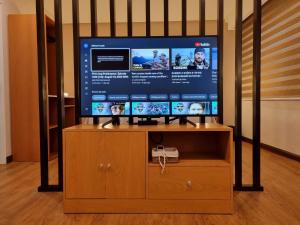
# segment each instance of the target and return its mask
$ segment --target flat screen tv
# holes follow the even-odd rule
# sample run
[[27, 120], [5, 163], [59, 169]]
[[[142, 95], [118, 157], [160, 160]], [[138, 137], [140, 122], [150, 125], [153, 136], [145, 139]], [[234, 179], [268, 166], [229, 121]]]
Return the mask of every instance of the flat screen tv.
[[80, 95], [81, 117], [87, 117], [126, 116], [149, 117], [172, 116], [213, 116], [218, 115], [218, 52], [216, 36], [207, 36], [203, 37], [154, 37], [84, 38], [80, 38]]

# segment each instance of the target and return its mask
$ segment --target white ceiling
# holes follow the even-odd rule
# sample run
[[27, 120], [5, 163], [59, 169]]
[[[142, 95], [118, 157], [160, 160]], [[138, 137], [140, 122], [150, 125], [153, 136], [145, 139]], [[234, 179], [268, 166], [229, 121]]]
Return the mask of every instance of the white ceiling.
[[[229, 29], [234, 29], [235, 17], [235, 0], [224, 0], [224, 13], [225, 21], [228, 23]], [[145, 22], [145, 0], [132, 0], [133, 10], [133, 22]], [[151, 0], [151, 21], [163, 21], [163, 0]], [[169, 0], [169, 21], [181, 21], [181, 0]], [[116, 20], [118, 22], [127, 22], [127, 0], [115, 0]], [[35, 13], [35, 0], [9, 0], [14, 3], [21, 13]], [[109, 0], [98, 0], [98, 22], [109, 22]], [[194, 20], [198, 20], [199, 16], [199, 0], [187, 0], [187, 20], [191, 21]], [[90, 19], [90, 9], [89, 0], [79, 0], [80, 10], [80, 23], [89, 23]], [[217, 20], [217, 0], [206, 0], [206, 20]], [[72, 0], [62, 0], [63, 12], [63, 23], [72, 23]], [[243, 14], [244, 18], [251, 14], [253, 10], [253, 0], [244, 0]], [[44, 0], [45, 4], [45, 13], [51, 17], [54, 15], [54, 0]], [[269, 0], [262, 0], [263, 3]]]

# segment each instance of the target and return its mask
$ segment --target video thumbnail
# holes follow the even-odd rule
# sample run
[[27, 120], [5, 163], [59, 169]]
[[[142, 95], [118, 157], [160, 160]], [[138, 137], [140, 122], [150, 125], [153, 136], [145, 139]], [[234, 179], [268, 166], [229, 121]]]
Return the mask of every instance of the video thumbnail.
[[212, 113], [213, 115], [217, 115], [218, 113], [218, 102], [217, 101], [213, 101], [212, 104]]
[[132, 70], [169, 70], [169, 49], [133, 49], [131, 50], [132, 64]]
[[129, 65], [129, 49], [91, 49], [92, 63], [92, 71], [128, 71], [130, 70]]
[[130, 115], [130, 102], [93, 102], [92, 105], [92, 115], [100, 115], [104, 116], [119, 115]]
[[172, 115], [209, 115], [210, 113], [210, 106], [209, 108], [210, 103], [208, 102], [172, 102]]
[[169, 102], [132, 102], [132, 115], [138, 116], [139, 115], [145, 115], [143, 116], [150, 115], [169, 115], [170, 113], [169, 106]]
[[218, 49], [216, 48], [212, 48], [212, 68], [213, 70], [217, 70], [218, 68]]
[[209, 69], [210, 65], [209, 66], [210, 58], [210, 48], [203, 48], [200, 47], [196, 48], [172, 48], [172, 54], [171, 52], [172, 58], [172, 69], [177, 70], [183, 69], [192, 70], [198, 70]]

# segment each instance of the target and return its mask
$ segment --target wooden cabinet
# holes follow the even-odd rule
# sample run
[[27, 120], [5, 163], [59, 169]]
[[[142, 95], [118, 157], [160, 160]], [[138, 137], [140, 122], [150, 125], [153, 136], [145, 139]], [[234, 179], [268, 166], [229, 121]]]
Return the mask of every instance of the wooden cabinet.
[[[36, 15], [32, 14], [8, 15], [9, 62], [10, 66], [10, 78], [11, 126], [12, 152], [14, 161], [40, 161], [40, 141], [39, 98], [38, 75], [37, 37], [36, 22]], [[46, 61], [47, 102], [47, 113], [48, 145], [48, 158], [52, 159], [56, 157], [58, 149], [58, 121], [57, 117], [58, 113], [57, 107], [58, 101], [57, 97], [56, 78], [56, 49], [54, 21], [45, 16], [45, 26], [46, 30], [45, 34], [46, 46]], [[65, 126], [71, 126], [75, 124], [75, 98], [65, 98]]]
[[[65, 184], [64, 195], [64, 212], [69, 213], [175, 213], [232, 213], [233, 207], [232, 186], [232, 132], [231, 128], [216, 124], [196, 127], [175, 125], [166, 125], [143, 127], [123, 125], [116, 127], [101, 128], [100, 126], [80, 125], [64, 129], [64, 169], [65, 173], [64, 180]], [[179, 162], [167, 164], [163, 174], [159, 165], [151, 162], [151, 149], [158, 144], [179, 148]]]
[[108, 198], [112, 199], [129, 198], [145, 198], [145, 171], [140, 169], [145, 167], [145, 148], [146, 144], [145, 134], [141, 132], [133, 132], [129, 133], [121, 132], [70, 132], [65, 135], [65, 158], [70, 159], [65, 164], [65, 188], [66, 198]]
[[140, 168], [145, 168], [145, 158], [146, 138], [144, 132], [105, 132], [103, 136], [105, 140], [104, 143], [105, 154], [107, 155], [107, 162], [110, 166], [107, 173], [107, 181], [106, 198], [145, 198], [145, 170]]
[[65, 140], [65, 148], [71, 150], [65, 152], [65, 157], [69, 159], [65, 166], [65, 177], [66, 177], [65, 188], [66, 198], [105, 198], [106, 182], [106, 172], [104, 167], [105, 159], [105, 152], [103, 146], [103, 141], [104, 139], [101, 133], [95, 132], [84, 132], [82, 133], [74, 132], [68, 134]]

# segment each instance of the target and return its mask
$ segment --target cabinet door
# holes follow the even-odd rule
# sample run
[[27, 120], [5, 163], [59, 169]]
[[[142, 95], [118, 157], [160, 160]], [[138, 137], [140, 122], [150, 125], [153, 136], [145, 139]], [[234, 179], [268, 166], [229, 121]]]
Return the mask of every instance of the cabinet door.
[[106, 198], [145, 198], [145, 161], [146, 143], [146, 139], [145, 132], [105, 132], [104, 148], [107, 153], [108, 159], [107, 177]]
[[[103, 132], [66, 132], [65, 136], [65, 190], [66, 198], [105, 198], [105, 193], [106, 173], [104, 168], [105, 156], [103, 145]], [[100, 166], [103, 164], [103, 167]]]

